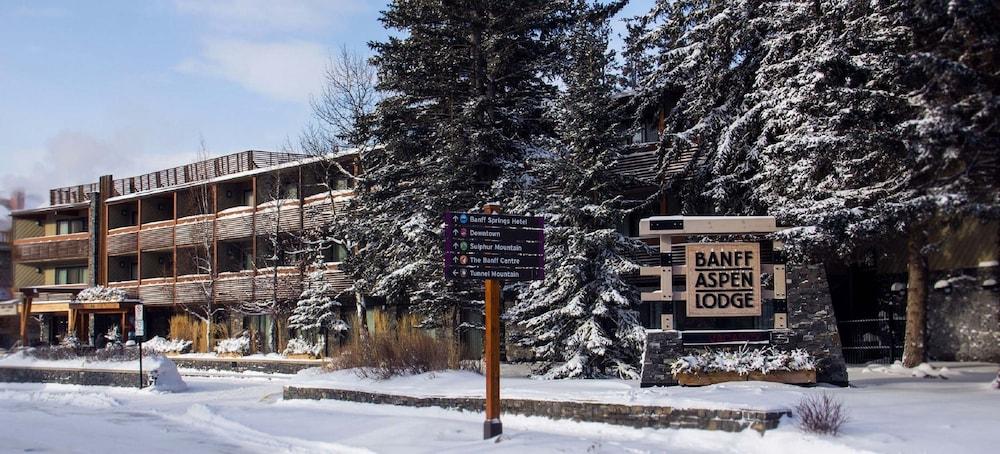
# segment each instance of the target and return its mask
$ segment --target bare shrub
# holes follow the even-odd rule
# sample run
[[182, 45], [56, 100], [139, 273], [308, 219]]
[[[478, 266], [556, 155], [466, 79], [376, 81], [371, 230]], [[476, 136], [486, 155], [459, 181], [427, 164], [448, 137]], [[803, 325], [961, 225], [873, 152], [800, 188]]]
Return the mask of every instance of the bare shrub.
[[828, 393], [806, 395], [795, 407], [796, 414], [799, 419], [799, 426], [803, 431], [820, 434], [837, 435], [843, 424], [847, 422], [848, 418], [841, 401]]
[[341, 354], [330, 363], [333, 369], [354, 369], [359, 376], [367, 378], [386, 379], [396, 376], [407, 375], [454, 368], [458, 368], [458, 356], [453, 344], [446, 339], [435, 338], [425, 331], [415, 327], [416, 317], [405, 317], [395, 323], [390, 323], [386, 316], [376, 317], [376, 330], [364, 341], [355, 336], [351, 344], [344, 348]]

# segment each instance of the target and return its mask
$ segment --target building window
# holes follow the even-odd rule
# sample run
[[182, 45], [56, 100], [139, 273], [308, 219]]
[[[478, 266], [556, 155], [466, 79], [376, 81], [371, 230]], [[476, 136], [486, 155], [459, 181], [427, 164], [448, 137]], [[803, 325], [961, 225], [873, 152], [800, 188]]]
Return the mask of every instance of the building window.
[[64, 235], [82, 232], [87, 232], [87, 226], [83, 219], [71, 219], [69, 220], [58, 220], [56, 223], [56, 235]]
[[55, 269], [55, 284], [80, 284], [85, 282], [87, 277], [87, 267], [61, 267]]

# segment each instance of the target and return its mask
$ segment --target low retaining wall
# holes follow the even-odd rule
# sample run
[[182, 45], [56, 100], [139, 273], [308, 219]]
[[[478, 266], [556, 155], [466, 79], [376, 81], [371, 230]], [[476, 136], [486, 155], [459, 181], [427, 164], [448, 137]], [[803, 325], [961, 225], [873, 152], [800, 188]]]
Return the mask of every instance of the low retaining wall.
[[[29, 383], [53, 383], [96, 386], [138, 387], [140, 380], [138, 371], [82, 369], [42, 368], [0, 366], [0, 382]], [[142, 377], [143, 386], [149, 386], [155, 383], [155, 376], [144, 370]]]
[[[781, 417], [792, 415], [790, 411], [721, 410], [715, 409], [684, 409], [667, 407], [586, 402], [529, 400], [523, 399], [502, 399], [502, 412], [530, 416], [537, 416], [586, 422], [600, 422], [639, 428], [689, 428], [735, 432], [750, 428], [762, 433], [778, 427]], [[484, 399], [475, 397], [416, 397], [349, 390], [286, 386], [283, 392], [284, 399], [328, 399], [366, 403], [398, 405], [416, 407], [437, 407], [477, 412], [483, 412], [485, 404]]]
[[295, 374], [302, 370], [322, 366], [323, 360], [260, 360], [237, 358], [191, 358], [179, 356], [167, 356], [174, 362], [178, 368], [205, 370], [217, 370], [237, 372], [249, 371], [267, 373], [274, 373]]

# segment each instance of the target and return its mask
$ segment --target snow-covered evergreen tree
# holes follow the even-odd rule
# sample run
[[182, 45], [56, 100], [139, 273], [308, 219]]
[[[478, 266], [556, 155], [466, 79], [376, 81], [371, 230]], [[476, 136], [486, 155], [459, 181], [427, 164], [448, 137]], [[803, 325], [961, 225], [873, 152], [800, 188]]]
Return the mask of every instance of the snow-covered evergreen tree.
[[666, 144], [696, 134], [708, 158], [706, 196], [715, 211], [731, 214], [767, 211], [800, 228], [789, 231], [788, 238], [797, 251], [818, 256], [831, 252], [845, 257], [891, 238], [908, 239], [909, 282], [906, 361], [910, 366], [923, 360], [923, 309], [926, 299], [926, 236], [934, 224], [968, 215], [995, 216], [999, 204], [996, 187], [997, 137], [997, 59], [990, 54], [998, 42], [996, 26], [989, 26], [998, 16], [996, 3], [976, 1], [864, 2], [838, 1], [747, 2], [663, 1], [639, 21], [631, 55], [654, 54], [657, 63], [640, 85], [650, 95], [668, 91], [676, 102], [668, 113]]
[[564, 37], [563, 44], [568, 60], [561, 76], [566, 88], [549, 114], [554, 120], [558, 137], [551, 145], [552, 152], [531, 163], [537, 191], [526, 200], [524, 209], [546, 213], [546, 275], [544, 280], [518, 285], [515, 305], [508, 311], [507, 318], [520, 325], [518, 344], [531, 348], [535, 358], [543, 362], [541, 373], [548, 378], [617, 376], [636, 378], [645, 334], [633, 308], [638, 302], [638, 293], [625, 277], [638, 271], [638, 264], [628, 255], [643, 246], [615, 230], [625, 215], [626, 203], [619, 195], [623, 181], [612, 170], [626, 138], [614, 105], [615, 78], [610, 72], [615, 57], [608, 49], [608, 18], [616, 9], [580, 1], [575, 4], [576, 21]]
[[519, 0], [508, 2], [465, 2], [429, 0], [392, 1], [379, 20], [396, 35], [372, 45], [379, 74], [379, 90], [388, 95], [378, 103], [373, 123], [375, 140], [380, 146], [362, 155], [362, 173], [346, 221], [351, 232], [343, 236], [361, 247], [344, 264], [344, 269], [367, 287], [369, 293], [392, 304], [410, 304], [426, 317], [425, 324], [458, 326], [459, 309], [481, 307], [481, 293], [465, 283], [458, 286], [444, 280], [441, 263], [442, 215], [447, 210], [477, 210], [486, 202], [502, 202], [518, 193], [525, 153], [546, 130], [540, 111], [555, 90], [548, 78], [558, 50], [550, 37], [563, 20], [563, 1]]
[[325, 328], [335, 328], [344, 326], [338, 314], [341, 303], [334, 298], [337, 293], [325, 276], [326, 266], [323, 259], [322, 254], [316, 254], [316, 258], [309, 268], [303, 282], [303, 290], [289, 318], [289, 328], [315, 333]]

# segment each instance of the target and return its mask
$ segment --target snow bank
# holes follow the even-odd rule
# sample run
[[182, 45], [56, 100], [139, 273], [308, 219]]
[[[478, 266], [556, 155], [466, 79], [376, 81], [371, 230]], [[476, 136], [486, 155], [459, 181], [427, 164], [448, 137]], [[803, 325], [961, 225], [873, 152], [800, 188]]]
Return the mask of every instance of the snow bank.
[[[22, 350], [0, 358], [0, 367], [17, 367], [47, 369], [107, 370], [116, 371], [139, 371], [139, 360], [115, 361], [101, 361], [83, 357], [54, 360], [37, 358], [27, 355]], [[143, 370], [155, 375], [156, 379], [153, 388], [162, 391], [182, 391], [186, 389], [186, 385], [173, 362], [167, 358], [159, 355], [143, 357]]]
[[961, 372], [952, 370], [947, 367], [936, 368], [927, 363], [922, 363], [915, 367], [911, 368], [903, 366], [899, 360], [890, 365], [869, 365], [862, 369], [862, 373], [879, 373], [888, 375], [903, 376], [907, 376], [921, 378], [938, 378], [945, 379], [960, 376]]

